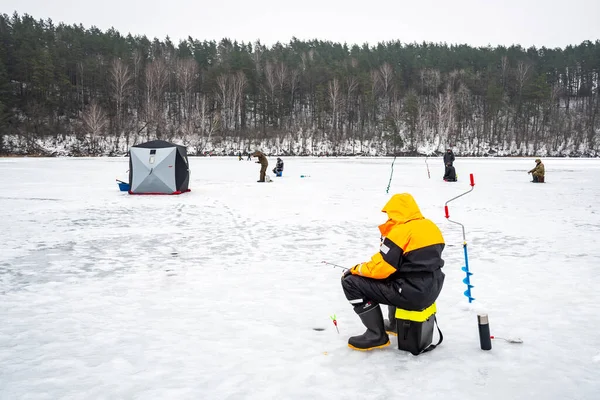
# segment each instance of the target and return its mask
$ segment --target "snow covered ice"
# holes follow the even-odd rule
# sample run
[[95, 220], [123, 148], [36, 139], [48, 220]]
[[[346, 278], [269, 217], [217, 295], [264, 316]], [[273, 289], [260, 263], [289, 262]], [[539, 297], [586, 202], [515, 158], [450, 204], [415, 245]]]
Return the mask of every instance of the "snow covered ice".
[[[114, 178], [125, 180], [128, 158], [0, 159], [0, 399], [549, 399], [597, 399], [600, 388], [600, 245], [600, 159], [544, 159], [547, 184], [530, 184], [534, 158], [496, 159], [457, 158], [458, 183], [444, 183], [442, 158], [429, 158], [431, 180], [423, 158], [397, 158], [390, 193], [386, 194], [392, 158], [285, 158], [284, 176], [271, 183], [258, 183], [259, 165], [248, 160], [191, 157], [191, 192], [180, 196], [131, 196], [119, 190]], [[347, 348], [347, 338], [365, 330], [345, 298], [340, 285], [341, 270], [320, 263], [324, 260], [350, 267], [379, 251], [378, 225], [386, 220], [381, 208], [393, 193], [413, 193], [424, 215], [437, 223], [445, 237], [445, 285], [438, 302], [438, 320], [445, 339], [437, 350], [417, 357], [397, 350], [395, 337], [386, 349], [359, 353]], [[475, 191], [449, 204], [451, 218], [465, 224], [475, 302], [469, 305], [465, 295], [461, 229], [444, 218], [443, 202], [469, 189], [468, 173], [475, 174]], [[524, 339], [521, 345], [496, 340], [488, 353], [479, 348], [476, 313], [488, 312], [492, 335]], [[340, 332], [336, 332], [329, 316], [336, 314]], [[276, 157], [269, 157], [269, 173]]]

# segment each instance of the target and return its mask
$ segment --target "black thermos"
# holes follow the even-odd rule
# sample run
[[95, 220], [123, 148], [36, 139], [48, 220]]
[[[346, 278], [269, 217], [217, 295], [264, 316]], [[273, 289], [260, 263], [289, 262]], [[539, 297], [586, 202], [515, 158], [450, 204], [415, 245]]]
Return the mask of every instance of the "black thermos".
[[488, 315], [486, 314], [478, 314], [478, 327], [479, 331], [480, 345], [482, 350], [491, 350], [492, 347], [491, 340], [489, 324]]

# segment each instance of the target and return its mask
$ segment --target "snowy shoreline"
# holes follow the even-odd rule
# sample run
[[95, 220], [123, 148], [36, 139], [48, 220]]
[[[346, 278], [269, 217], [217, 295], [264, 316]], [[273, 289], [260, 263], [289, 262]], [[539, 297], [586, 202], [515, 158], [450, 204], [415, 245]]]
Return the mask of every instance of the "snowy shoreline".
[[[426, 155], [422, 154], [416, 155], [377, 155], [373, 156], [369, 155], [328, 155], [324, 156], [306, 155], [291, 155], [266, 153], [267, 157], [310, 158], [333, 158], [337, 159], [358, 158], [381, 159], [396, 158], [409, 158], [413, 159], [422, 158], [441, 158], [444, 154]], [[11, 159], [32, 158], [41, 159], [46, 158], [50, 159], [69, 158], [88, 158], [97, 159], [110, 158], [114, 159], [121, 158], [128, 158], [127, 154], [117, 155], [41, 155], [31, 154], [20, 155], [17, 154], [13, 155], [0, 155], [0, 159]], [[513, 155], [491, 156], [465, 156], [455, 155], [461, 159], [529, 159], [541, 157], [545, 159], [557, 159], [561, 160], [570, 159], [575, 159], [579, 160], [584, 159], [595, 160], [600, 158], [600, 155], [592, 156], [537, 156], [533, 155], [529, 156]], [[221, 154], [207, 155], [193, 155], [188, 155], [189, 158], [210, 158], [214, 157], [221, 158], [226, 158], [228, 157], [237, 158], [238, 156], [234, 154], [220, 155]], [[244, 160], [248, 156], [243, 154]]]
[[260, 139], [227, 137], [216, 137], [208, 138], [194, 135], [156, 138], [143, 135], [132, 137], [128, 142], [122, 138], [107, 136], [91, 136], [75, 137], [70, 135], [28, 139], [24, 137], [12, 135], [6, 135], [1, 138], [0, 154], [12, 156], [40, 156], [55, 157], [59, 156], [82, 157], [92, 157], [101, 156], [120, 157], [125, 156], [132, 145], [155, 139], [159, 139], [185, 146], [189, 156], [237, 156], [240, 152], [243, 156], [258, 149], [270, 156], [325, 157], [418, 157], [441, 156], [449, 146], [458, 157], [544, 157], [571, 158], [600, 158], [600, 153], [587, 143], [564, 143], [555, 149], [549, 149], [545, 144], [525, 143], [502, 143], [493, 145], [475, 140], [469, 143], [444, 144], [439, 138], [418, 143], [414, 147], [400, 146], [395, 147], [381, 138], [365, 140], [347, 138], [338, 142], [291, 135], [283, 138]]

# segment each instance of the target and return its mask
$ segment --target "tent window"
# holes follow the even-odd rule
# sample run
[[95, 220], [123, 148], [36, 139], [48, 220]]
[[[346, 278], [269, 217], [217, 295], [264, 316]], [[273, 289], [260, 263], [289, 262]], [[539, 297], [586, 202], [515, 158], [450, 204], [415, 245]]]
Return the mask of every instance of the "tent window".
[[150, 154], [152, 155], [156, 154], [156, 150], [155, 149], [151, 149], [153, 150], [150, 150]]

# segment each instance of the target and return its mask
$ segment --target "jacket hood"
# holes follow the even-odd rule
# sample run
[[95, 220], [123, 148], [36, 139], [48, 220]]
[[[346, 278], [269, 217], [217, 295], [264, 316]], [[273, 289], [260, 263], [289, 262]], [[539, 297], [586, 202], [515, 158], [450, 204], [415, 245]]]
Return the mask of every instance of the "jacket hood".
[[542, 161], [540, 159], [536, 159], [535, 161], [536, 163], [540, 163]]
[[414, 198], [408, 193], [394, 194], [381, 211], [387, 213], [388, 217], [388, 221], [380, 226], [379, 228], [383, 236], [386, 236], [393, 225], [398, 224], [402, 224], [412, 220], [424, 218]]

